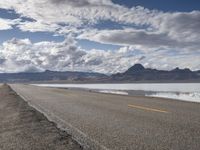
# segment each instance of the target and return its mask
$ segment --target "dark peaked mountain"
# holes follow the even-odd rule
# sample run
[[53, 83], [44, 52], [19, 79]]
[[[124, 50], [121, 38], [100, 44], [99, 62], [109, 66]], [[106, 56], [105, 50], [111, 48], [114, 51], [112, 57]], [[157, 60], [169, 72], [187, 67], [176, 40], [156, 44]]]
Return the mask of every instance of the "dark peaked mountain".
[[160, 70], [148, 68], [144, 68], [141, 64], [135, 64], [135, 65], [131, 67], [126, 71], [123, 73], [112, 74], [112, 80], [119, 81], [140, 81], [145, 80], [145, 81], [149, 80], [156, 81], [168, 81], [185, 80], [195, 80], [200, 79], [200, 75], [196, 72], [194, 72], [187, 68], [186, 69], [182, 69], [176, 68], [170, 71]]
[[133, 75], [131, 74], [136, 73], [144, 71], [146, 69], [140, 64], [135, 64], [135, 65], [128, 69], [124, 74], [129, 75]]

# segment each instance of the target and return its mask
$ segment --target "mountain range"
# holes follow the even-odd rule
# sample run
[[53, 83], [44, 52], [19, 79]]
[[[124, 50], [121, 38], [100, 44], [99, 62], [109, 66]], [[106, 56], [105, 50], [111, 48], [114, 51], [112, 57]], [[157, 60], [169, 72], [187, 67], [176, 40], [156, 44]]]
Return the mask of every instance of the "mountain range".
[[102, 73], [86, 72], [75, 72], [69, 71], [63, 72], [53, 71], [47, 70], [43, 72], [29, 73], [0, 73], [0, 82], [43, 82], [64, 83], [72, 83], [76, 82], [85, 83], [93, 83], [98, 82], [96, 83], [123, 82], [127, 83], [130, 82], [200, 82], [200, 70], [198, 71], [192, 71], [188, 68], [184, 69], [175, 68], [175, 69], [169, 71], [146, 68], [140, 64], [135, 64], [135, 65], [131, 67], [126, 71], [122, 73], [118, 73], [110, 75], [100, 74]]
[[178, 67], [172, 70], [168, 71], [164, 70], [160, 70], [148, 68], [143, 68], [145, 67], [140, 64], [136, 64], [123, 73], [120, 73], [114, 74], [111, 76], [112, 80], [117, 81], [193, 81], [200, 81], [200, 71], [191, 71], [191, 70], [187, 68], [183, 69], [178, 68]]
[[91, 80], [95, 79], [96, 80], [99, 78], [103, 78], [107, 77], [106, 75], [98, 73], [80, 72], [76, 72], [68, 71], [64, 72], [45, 70], [47, 71], [41, 72], [37, 72], [31, 73], [31, 72], [13, 73], [0, 73], [0, 80], [1, 84], [3, 81], [4, 83], [7, 82], [45, 82], [50, 81], [54, 82], [71, 81], [78, 81]]

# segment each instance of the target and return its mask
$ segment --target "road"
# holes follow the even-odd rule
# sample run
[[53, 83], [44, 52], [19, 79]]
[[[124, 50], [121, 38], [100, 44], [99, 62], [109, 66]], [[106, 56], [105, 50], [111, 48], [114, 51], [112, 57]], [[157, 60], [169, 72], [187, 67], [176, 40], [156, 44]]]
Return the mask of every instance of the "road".
[[64, 128], [69, 133], [80, 143], [82, 144], [85, 149], [101, 149], [124, 150], [200, 150], [200, 103], [192, 103], [166, 99], [156, 98], [138, 97], [107, 94], [97, 93], [86, 91], [66, 89], [48, 88], [26, 85], [14, 84], [10, 86], [31, 105], [47, 115], [46, 116], [50, 119], [59, 124], [60, 128]]
[[6, 85], [0, 85], [0, 150], [82, 150], [79, 144], [70, 137], [67, 133], [62, 131], [58, 129], [54, 123], [48, 121], [46, 117], [31, 107], [22, 99]]

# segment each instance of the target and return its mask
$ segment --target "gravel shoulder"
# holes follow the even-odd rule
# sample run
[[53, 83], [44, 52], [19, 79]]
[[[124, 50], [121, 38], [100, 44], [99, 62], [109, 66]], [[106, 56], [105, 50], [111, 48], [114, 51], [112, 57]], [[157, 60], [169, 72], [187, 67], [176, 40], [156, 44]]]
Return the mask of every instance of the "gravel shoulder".
[[48, 121], [46, 117], [42, 114], [31, 107], [23, 100], [13, 91], [11, 90], [9, 86], [5, 85], [0, 85], [0, 150], [9, 150], [13, 149], [18, 150], [47, 150], [45, 149], [52, 150], [82, 150], [81, 146], [75, 141], [66, 132], [59, 130], [53, 122]]

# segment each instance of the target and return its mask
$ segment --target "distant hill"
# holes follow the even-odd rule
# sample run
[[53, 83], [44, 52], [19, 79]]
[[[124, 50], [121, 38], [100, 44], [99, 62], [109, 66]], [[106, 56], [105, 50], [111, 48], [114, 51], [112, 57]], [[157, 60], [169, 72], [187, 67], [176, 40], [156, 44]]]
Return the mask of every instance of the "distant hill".
[[27, 82], [44, 81], [64, 81], [62, 80], [71, 81], [76, 81], [93, 80], [98, 80], [98, 79], [107, 77], [106, 75], [98, 73], [80, 72], [74, 72], [68, 71], [64, 72], [52, 71], [46, 70], [45, 72], [27, 73], [0, 73], [0, 82]]
[[144, 81], [142, 80], [149, 81], [174, 81], [189, 80], [193, 80], [200, 81], [200, 71], [194, 71], [194, 72], [187, 68], [186, 69], [182, 69], [176, 68], [172, 70], [168, 71], [164, 70], [160, 70], [148, 68], [143, 68], [145, 67], [140, 64], [135, 64], [135, 65], [131, 67], [126, 71], [123, 73], [112, 74], [111, 79], [115, 81]]
[[114, 74], [109, 76], [104, 74], [99, 73], [85, 72], [76, 72], [68, 71], [64, 72], [52, 71], [46, 70], [45, 72], [27, 73], [0, 73], [0, 82], [11, 82], [9, 83], [16, 82], [33, 82], [33, 83], [37, 82], [42, 83], [40, 82], [57, 83], [119, 83], [144, 82], [200, 82], [200, 70], [198, 71], [192, 71], [189, 69], [182, 69], [176, 68], [170, 71], [153, 69], [149, 68], [146, 68], [140, 64], [135, 64], [135, 65], [131, 67], [126, 71], [122, 73], [120, 73]]

